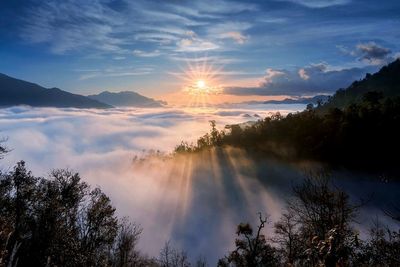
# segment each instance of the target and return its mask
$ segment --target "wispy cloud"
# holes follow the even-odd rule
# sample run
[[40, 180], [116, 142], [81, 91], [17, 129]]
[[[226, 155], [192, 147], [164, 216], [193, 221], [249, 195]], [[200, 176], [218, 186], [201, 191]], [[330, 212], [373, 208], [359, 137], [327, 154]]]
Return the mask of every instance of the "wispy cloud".
[[224, 33], [220, 35], [221, 38], [226, 39], [226, 38], [235, 40], [238, 44], [244, 44], [248, 39], [248, 37], [243, 35], [242, 33], [236, 31], [232, 31], [230, 32]]
[[302, 5], [311, 8], [323, 8], [332, 6], [343, 5], [347, 4], [351, 2], [351, 0], [278, 0], [281, 1], [293, 2], [291, 3]]
[[214, 50], [219, 48], [219, 45], [216, 44], [212, 42], [199, 37], [198, 37], [196, 33], [192, 31], [187, 31], [186, 33], [186, 37], [181, 39], [177, 43], [177, 47], [176, 51], [179, 52], [199, 52], [203, 51]]
[[93, 70], [75, 70], [78, 72], [82, 72], [82, 73], [79, 77], [80, 80], [86, 80], [101, 77], [115, 77], [132, 76], [136, 76], [147, 75], [152, 73], [154, 69], [150, 67], [111, 67], [109, 68]]
[[140, 57], [156, 57], [161, 55], [161, 52], [159, 50], [149, 51], [144, 51], [136, 49], [133, 52], [134, 55]]
[[[24, 40], [34, 43], [47, 43], [53, 53], [62, 54], [73, 51], [97, 51], [105, 53], [129, 55], [129, 51], [144, 51], [143, 43], [153, 43], [157, 45], [170, 44], [169, 49], [177, 51], [192, 52], [215, 49], [219, 47], [210, 36], [188, 36], [187, 32], [193, 32], [192, 28], [204, 29], [217, 27], [221, 22], [226, 22], [226, 14], [230, 14], [255, 9], [255, 5], [221, 0], [217, 1], [185, 4], [164, 3], [148, 1], [119, 1], [124, 8], [114, 8], [112, 2], [103, 0], [91, 0], [85, 3], [75, 0], [67, 0], [61, 4], [54, 0], [43, 2], [38, 2], [36, 6], [30, 8], [26, 17], [21, 35]], [[245, 41], [245, 37], [237, 33], [229, 33], [224, 37], [230, 37], [241, 43]], [[152, 56], [156, 53], [136, 53], [136, 56]], [[214, 24], [209, 27], [212, 20]]]
[[24, 39], [33, 43], [48, 43], [52, 52], [60, 54], [73, 50], [89, 48], [104, 51], [116, 53], [124, 52], [123, 45], [123, 40], [115, 36], [115, 29], [122, 25], [123, 21], [114, 10], [105, 5], [103, 0], [93, 0], [83, 3], [79, 1], [70, 0], [61, 3], [54, 1], [47, 1], [38, 3], [38, 5], [29, 10], [28, 15], [24, 18], [25, 26], [21, 34]]

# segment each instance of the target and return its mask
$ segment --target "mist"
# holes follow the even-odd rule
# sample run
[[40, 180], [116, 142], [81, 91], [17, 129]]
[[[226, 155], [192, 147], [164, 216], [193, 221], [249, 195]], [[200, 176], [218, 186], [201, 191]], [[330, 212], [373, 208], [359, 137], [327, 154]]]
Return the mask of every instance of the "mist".
[[[214, 119], [221, 130], [227, 124], [257, 120], [279, 110], [283, 114], [303, 109], [304, 105], [242, 106], [201, 109], [162, 108], [150, 109], [117, 108], [106, 110], [92, 110], [16, 107], [0, 110], [0, 135], [8, 138], [7, 146], [13, 150], [0, 162], [3, 171], [10, 170], [17, 161], [23, 159], [35, 175], [46, 176], [52, 168], [67, 168], [80, 173], [82, 178], [93, 187], [99, 186], [112, 200], [120, 216], [127, 216], [144, 228], [139, 245], [145, 253], [156, 257], [166, 241], [170, 240], [174, 246], [186, 250], [191, 258], [205, 255], [210, 263], [214, 263], [234, 246], [235, 228], [239, 222], [257, 223], [257, 212], [270, 215], [270, 222], [276, 221], [290, 196], [291, 186], [303, 178], [306, 170], [315, 167], [314, 163], [289, 164], [270, 160], [259, 161], [242, 150], [230, 148], [209, 150], [197, 154], [172, 156], [167, 155], [183, 140], [190, 142], [209, 131], [209, 121]], [[363, 174], [347, 173], [343, 171], [334, 173], [337, 185], [343, 187], [355, 201], [374, 193], [374, 198], [360, 214], [360, 220], [367, 222], [372, 214], [382, 213], [377, 207], [394, 199], [400, 187], [399, 183], [384, 183]], [[153, 156], [152, 151], [160, 151], [163, 156]], [[375, 191], [376, 183], [380, 183], [379, 191]]]

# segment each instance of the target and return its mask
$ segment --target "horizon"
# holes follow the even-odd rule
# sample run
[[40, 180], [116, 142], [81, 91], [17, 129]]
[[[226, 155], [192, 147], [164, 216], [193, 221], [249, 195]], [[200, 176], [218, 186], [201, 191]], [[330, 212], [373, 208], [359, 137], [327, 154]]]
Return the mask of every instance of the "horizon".
[[[193, 94], [207, 95], [205, 102], [213, 103], [238, 102], [330, 94], [388, 63], [399, 57], [399, 37], [397, 33], [400, 23], [396, 10], [400, 8], [399, 1], [388, 1], [377, 3], [373, 1], [345, 0], [330, 1], [324, 0], [279, 0], [239, 2], [222, 0], [211, 3], [187, 1], [179, 2], [132, 1], [122, 0], [109, 1], [95, 0], [83, 4], [78, 1], [67, 1], [59, 5], [54, 1], [31, 1], [0, 2], [0, 58], [0, 72], [13, 77], [35, 83], [47, 88], [56, 87], [69, 92], [85, 95], [95, 94], [105, 91], [115, 92], [131, 91], [170, 103], [177, 101], [182, 104], [191, 100]], [[349, 14], [348, 9], [356, 10]]]
[[36, 0], [0, 0], [0, 266], [113, 266], [196, 267], [359, 266], [398, 266], [400, 262], [400, 166], [396, 155], [400, 150], [400, 0]]

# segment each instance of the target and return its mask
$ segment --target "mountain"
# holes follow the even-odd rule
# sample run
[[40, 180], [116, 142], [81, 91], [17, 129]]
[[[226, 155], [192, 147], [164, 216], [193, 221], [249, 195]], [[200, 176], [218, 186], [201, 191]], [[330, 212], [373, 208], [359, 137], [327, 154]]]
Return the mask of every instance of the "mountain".
[[344, 89], [339, 89], [322, 108], [325, 109], [333, 107], [342, 108], [347, 106], [350, 104], [360, 102], [362, 101], [364, 95], [369, 92], [378, 92], [382, 93], [384, 97], [391, 97], [400, 96], [400, 59], [398, 59], [384, 67], [374, 74], [367, 73], [364, 79], [357, 81], [353, 82], [348, 88]]
[[87, 108], [110, 108], [111, 106], [81, 95], [70, 93], [57, 88], [52, 88], [48, 89], [33, 83], [17, 79], [0, 73], [0, 106], [28, 105], [38, 107], [64, 107]]
[[263, 101], [264, 104], [311, 104], [318, 104], [318, 102], [322, 102], [322, 103], [326, 102], [329, 98], [329, 96], [327, 95], [317, 95], [313, 97], [303, 97], [297, 98], [291, 99], [293, 98], [287, 98], [283, 100], [273, 100]]
[[167, 103], [162, 101], [158, 101], [144, 96], [132, 91], [124, 91], [116, 93], [107, 91], [101, 93], [96, 95], [89, 95], [88, 97], [95, 100], [114, 106], [120, 106], [143, 107], [161, 107]]

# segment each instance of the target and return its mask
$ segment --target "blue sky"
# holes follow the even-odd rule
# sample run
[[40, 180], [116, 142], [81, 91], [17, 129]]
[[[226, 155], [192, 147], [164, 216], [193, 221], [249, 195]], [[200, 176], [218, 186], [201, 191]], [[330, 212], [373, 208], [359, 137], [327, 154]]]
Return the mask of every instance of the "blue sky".
[[41, 84], [46, 87], [56, 87], [76, 93], [87, 94], [103, 91], [134, 90], [146, 95], [160, 97], [181, 90], [183, 84], [178, 74], [186, 71], [189, 64], [201, 64], [206, 58], [208, 65], [214, 68], [225, 94], [244, 96], [293, 95], [306, 95], [331, 92], [397, 58], [400, 50], [400, 0], [278, 0], [248, 1], [208, 0], [196, 1], [172, 0], [168, 1], [134, 0], [66, 0], [62, 1], [48, 0], [2, 0], [0, 4], [0, 72], [12, 76]]

